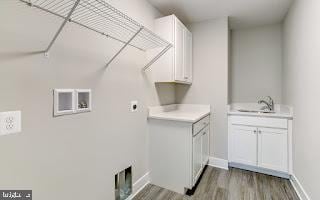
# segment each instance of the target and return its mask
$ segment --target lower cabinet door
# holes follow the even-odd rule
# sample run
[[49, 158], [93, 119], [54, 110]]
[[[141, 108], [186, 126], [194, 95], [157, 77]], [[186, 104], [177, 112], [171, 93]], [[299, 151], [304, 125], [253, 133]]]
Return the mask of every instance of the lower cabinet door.
[[258, 149], [257, 145], [258, 141], [257, 134], [257, 128], [248, 126], [242, 126], [234, 125], [232, 126], [231, 135], [231, 162], [255, 166], [257, 165], [257, 153]]
[[195, 136], [193, 136], [193, 158], [192, 165], [193, 170], [192, 175], [193, 181], [193, 185], [195, 184], [201, 173], [202, 167], [202, 133], [200, 132]]
[[288, 172], [288, 134], [287, 130], [282, 129], [266, 128], [260, 128], [258, 129], [259, 141], [259, 152], [258, 150], [259, 156], [258, 163], [259, 167], [285, 172]]
[[209, 158], [209, 136], [210, 138], [209, 126], [207, 126], [202, 132], [202, 163], [204, 167], [208, 162]]

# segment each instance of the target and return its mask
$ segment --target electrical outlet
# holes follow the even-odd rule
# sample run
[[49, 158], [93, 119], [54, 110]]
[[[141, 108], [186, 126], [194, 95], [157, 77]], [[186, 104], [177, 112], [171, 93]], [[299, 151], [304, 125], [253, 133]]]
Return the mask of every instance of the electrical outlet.
[[10, 112], [1, 112], [0, 115], [0, 135], [6, 135], [21, 132], [21, 111], [12, 111]]
[[138, 109], [138, 101], [131, 101], [131, 112], [136, 112]]

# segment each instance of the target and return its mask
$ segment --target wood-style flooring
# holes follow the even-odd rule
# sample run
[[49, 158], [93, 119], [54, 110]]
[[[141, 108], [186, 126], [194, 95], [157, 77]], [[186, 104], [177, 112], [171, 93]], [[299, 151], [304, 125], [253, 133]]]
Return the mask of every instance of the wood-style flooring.
[[299, 200], [299, 199], [292, 186], [289, 180], [257, 173], [234, 168], [230, 168], [228, 171], [208, 166], [205, 171], [200, 182], [192, 196], [182, 195], [159, 187], [151, 184], [147, 185], [142, 191], [135, 196], [133, 200]]

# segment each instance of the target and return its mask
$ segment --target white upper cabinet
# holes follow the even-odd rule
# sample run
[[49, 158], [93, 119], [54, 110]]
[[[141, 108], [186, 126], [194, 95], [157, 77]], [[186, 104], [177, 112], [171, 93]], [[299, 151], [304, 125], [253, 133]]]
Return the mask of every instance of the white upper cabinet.
[[184, 81], [189, 82], [187, 83], [192, 83], [193, 67], [192, 63], [193, 61], [193, 56], [192, 51], [193, 53], [192, 44], [192, 34], [189, 30], [185, 29], [184, 34], [184, 54], [183, 52], [184, 58], [183, 57], [184, 65], [183, 66], [184, 72], [183, 71], [184, 77]]
[[176, 16], [171, 15], [162, 18], [156, 19], [155, 25], [155, 29], [156, 33], [169, 42], [173, 44], [173, 47], [160, 58], [154, 65], [151, 69], [153, 76], [155, 82], [172, 82], [177, 83], [192, 84], [192, 34]]
[[175, 74], [174, 72], [175, 80], [182, 81], [184, 80], [184, 34], [185, 30], [184, 26], [180, 21], [176, 19], [175, 22], [175, 31], [174, 53], [175, 57], [174, 58], [174, 66]]

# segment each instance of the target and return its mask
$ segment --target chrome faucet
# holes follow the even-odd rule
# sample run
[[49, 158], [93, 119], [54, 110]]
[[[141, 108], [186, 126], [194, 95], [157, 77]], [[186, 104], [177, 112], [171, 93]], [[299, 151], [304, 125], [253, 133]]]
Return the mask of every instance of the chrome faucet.
[[267, 96], [267, 101], [265, 100], [259, 100], [258, 103], [260, 104], [264, 104], [266, 105], [262, 107], [261, 110], [269, 109], [268, 110], [270, 111], [274, 111], [274, 103], [273, 99], [269, 96]]

